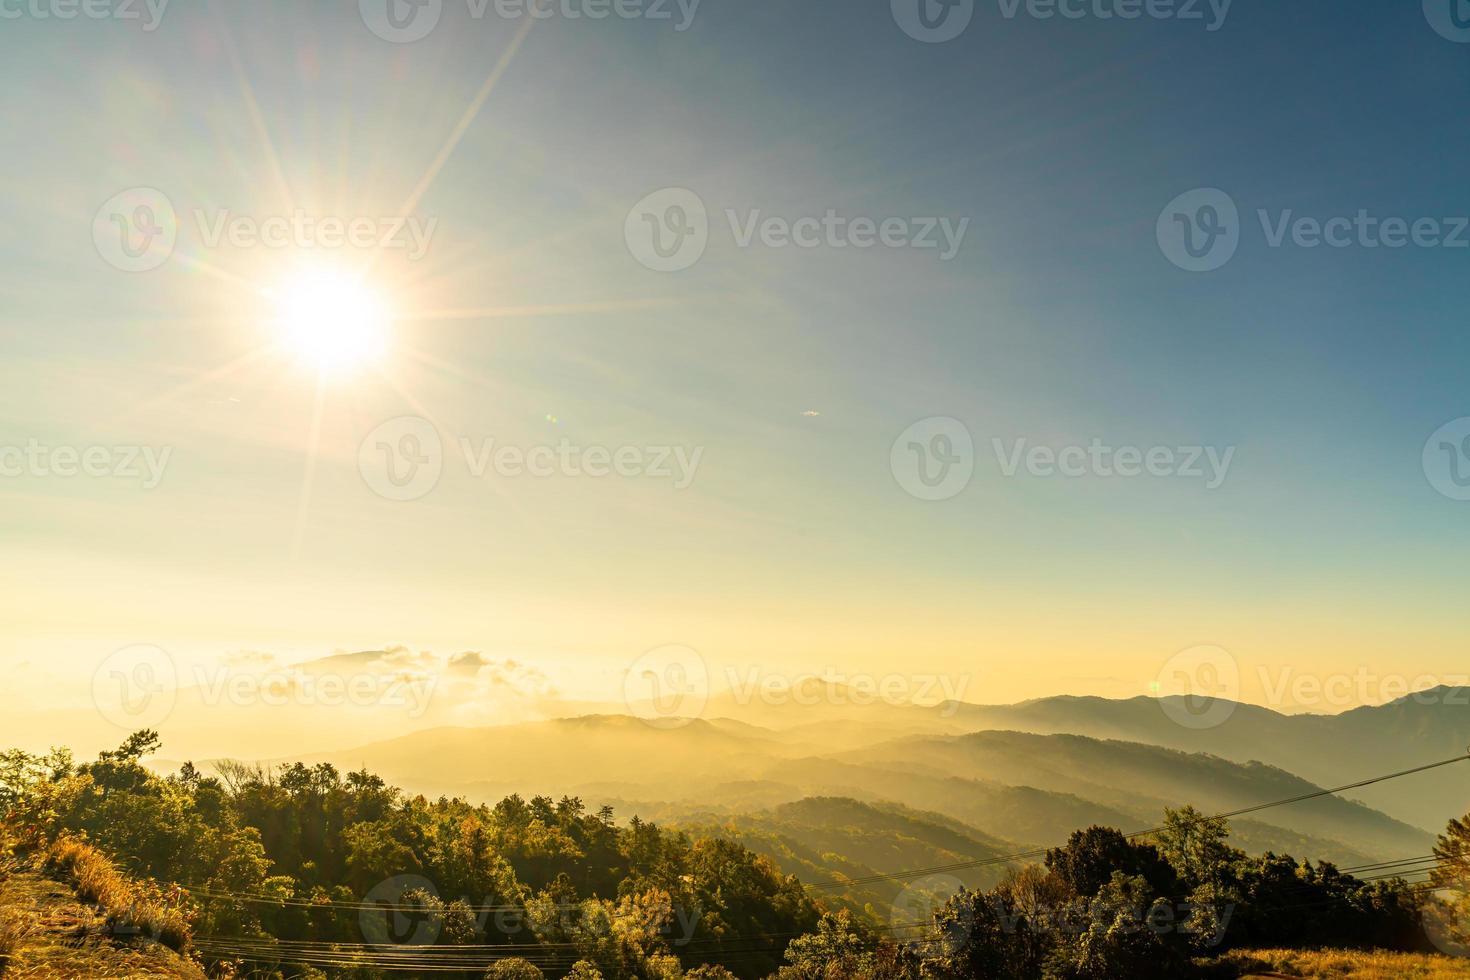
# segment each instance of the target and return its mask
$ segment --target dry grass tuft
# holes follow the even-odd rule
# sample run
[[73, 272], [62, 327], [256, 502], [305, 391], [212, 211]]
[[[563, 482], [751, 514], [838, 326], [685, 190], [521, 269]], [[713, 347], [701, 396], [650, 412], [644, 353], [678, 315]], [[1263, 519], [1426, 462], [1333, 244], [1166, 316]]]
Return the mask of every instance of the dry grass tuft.
[[28, 915], [22, 910], [7, 908], [0, 908], [0, 978], [6, 974], [18, 949], [35, 930], [36, 926], [34, 918]]
[[1336, 950], [1314, 951], [1279, 950], [1256, 950], [1232, 953], [1221, 960], [1241, 977], [1275, 976], [1318, 980], [1470, 980], [1470, 960], [1456, 959], [1448, 956]]
[[80, 900], [95, 904], [106, 917], [106, 932], [114, 938], [145, 938], [154, 940], [176, 951], [182, 951], [188, 947], [191, 938], [188, 920], [183, 910], [175, 904], [168, 902], [159, 887], [137, 882], [120, 873], [108, 858], [85, 841], [70, 837], [61, 837], [46, 851], [45, 864], [69, 877]]

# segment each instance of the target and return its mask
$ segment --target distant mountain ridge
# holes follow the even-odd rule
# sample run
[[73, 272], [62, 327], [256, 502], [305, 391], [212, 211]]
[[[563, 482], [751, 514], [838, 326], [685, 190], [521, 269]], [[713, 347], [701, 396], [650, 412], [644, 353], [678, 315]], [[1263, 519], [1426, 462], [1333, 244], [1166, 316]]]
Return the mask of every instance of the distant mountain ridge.
[[[1287, 714], [1254, 704], [1140, 696], [1124, 699], [1061, 695], [1004, 705], [982, 705], [953, 699], [932, 703], [888, 702], [848, 684], [809, 674], [797, 689], [782, 688], [773, 696], [750, 678], [725, 673], [711, 678], [712, 689], [695, 725], [681, 731], [712, 742], [715, 731], [761, 743], [757, 756], [791, 758], [831, 754], [914, 735], [958, 735], [984, 730], [1077, 735], [1211, 754], [1239, 763], [1257, 761], [1289, 771], [1319, 786], [1336, 786], [1466, 753], [1470, 745], [1470, 687], [1443, 686], [1411, 694], [1384, 705], [1361, 707], [1334, 714]], [[285, 756], [303, 744], [343, 754], [388, 732], [412, 734], [455, 727], [526, 724], [599, 715], [656, 714], [650, 706], [565, 700], [535, 665], [468, 652], [439, 656], [394, 647], [329, 656], [293, 665], [242, 663], [230, 671], [284, 671], [276, 680], [289, 686], [301, 678], [373, 676], [386, 686], [432, 677], [434, 685], [383, 687], [391, 695], [370, 710], [357, 705], [212, 703], [203, 699], [210, 689], [185, 686], [161, 727], [170, 751], [197, 758], [233, 751], [244, 728], [262, 756]], [[1437, 833], [1447, 820], [1470, 811], [1469, 765], [1355, 791], [1350, 795], [1402, 821]], [[101, 721], [94, 710], [18, 718], [20, 730], [93, 731]], [[1224, 722], [1212, 728], [1176, 724], [1179, 710], [1192, 704], [1223, 706]], [[727, 780], [761, 776], [760, 767], [738, 762]], [[94, 736], [104, 748], [117, 737], [114, 727]]]
[[[347, 750], [297, 757], [307, 763], [330, 762], [342, 770], [365, 768], [413, 792], [493, 801], [509, 794], [577, 795], [590, 803], [624, 799], [699, 806], [737, 818], [813, 797], [843, 797], [869, 805], [899, 804], [942, 815], [963, 825], [971, 837], [1051, 846], [1074, 830], [1097, 822], [1136, 831], [1155, 825], [1165, 807], [1191, 803], [1211, 813], [1314, 792], [1318, 787], [1280, 768], [1136, 742], [1104, 741], [1085, 736], [982, 731], [959, 735], [910, 735], [836, 752], [798, 737], [726, 719], [694, 720], [673, 728], [626, 716], [596, 715], [502, 727], [428, 730]], [[1359, 804], [1330, 797], [1254, 816], [1237, 827], [1243, 845], [1255, 850], [1284, 850], [1353, 863], [1425, 853], [1432, 835]]]
[[[1289, 715], [1254, 705], [1235, 703], [1224, 723], [1212, 728], [1192, 728], [1176, 724], [1155, 699], [1047, 698], [1011, 706], [952, 705], [953, 716], [971, 730], [996, 729], [1042, 734], [1072, 734], [1157, 745], [1189, 752], [1207, 752], [1238, 762], [1258, 761], [1279, 767], [1325, 787], [1341, 785], [1385, 773], [1470, 753], [1470, 688], [1440, 687], [1378, 706], [1356, 708], [1338, 715]], [[1446, 820], [1470, 810], [1470, 765], [1464, 768], [1355, 791], [1353, 795], [1372, 806], [1424, 829], [1440, 830]]]
[[[1206, 812], [1223, 812], [1312, 793], [1321, 787], [1281, 769], [1256, 762], [1241, 764], [1206, 753], [1191, 753], [1144, 744], [1071, 735], [1040, 735], [1012, 732], [982, 731], [962, 736], [917, 737], [886, 743], [860, 753], [868, 762], [932, 768], [951, 774], [983, 773], [987, 778], [1075, 795], [1133, 813], [1158, 815], [1164, 807], [1191, 803]], [[1252, 814], [1254, 822], [1393, 853], [1413, 853], [1431, 840], [1422, 830], [1350, 801], [1331, 796]]]
[[[307, 675], [335, 676], [369, 668], [396, 675], [444, 671], [435, 695], [449, 700], [404, 724], [403, 710], [383, 716], [351, 706], [324, 711], [305, 705], [228, 707], [235, 722], [260, 726], [260, 756], [331, 762], [345, 769], [369, 767], [415, 791], [493, 798], [513, 792], [682, 802], [723, 796], [730, 812], [753, 812], [812, 796], [844, 797], [877, 804], [893, 800], [962, 822], [979, 832], [1028, 844], [1050, 843], [1088, 822], [1140, 827], [1182, 796], [1226, 809], [1286, 794], [1295, 786], [1332, 787], [1465, 754], [1470, 744], [1470, 689], [1446, 686], [1334, 715], [1290, 715], [1257, 705], [1189, 699], [1054, 696], [1008, 705], [891, 703], [823, 678], [809, 677], [798, 699], [730, 685], [709, 696], [698, 719], [661, 719], [655, 726], [632, 716], [630, 706], [564, 701], [546, 693], [536, 667], [467, 653], [437, 657], [394, 649], [331, 656], [292, 667]], [[1260, 847], [1304, 846], [1340, 856], [1405, 856], [1404, 845], [1470, 811], [1469, 763], [1350, 792], [1376, 815], [1337, 799], [1304, 806], [1291, 815], [1240, 821], [1239, 832]], [[167, 745], [197, 744], [196, 733], [214, 731], [208, 742], [241, 744], [220, 722], [222, 708], [182, 697], [163, 729]], [[297, 754], [296, 711], [333, 722], [322, 751]], [[1223, 722], [1208, 728], [1177, 723], [1181, 709], [1222, 708]], [[505, 692], [514, 704], [504, 712], [494, 700], [473, 702], [487, 691]], [[1109, 744], [1105, 751], [1068, 740], [1074, 736]], [[525, 720], [532, 705], [550, 719]], [[925, 761], [903, 754], [922, 744]], [[1068, 760], [1079, 753], [1091, 760], [1081, 767]], [[407, 734], [373, 742], [384, 730]], [[1141, 752], [1146, 747], [1189, 756]]]

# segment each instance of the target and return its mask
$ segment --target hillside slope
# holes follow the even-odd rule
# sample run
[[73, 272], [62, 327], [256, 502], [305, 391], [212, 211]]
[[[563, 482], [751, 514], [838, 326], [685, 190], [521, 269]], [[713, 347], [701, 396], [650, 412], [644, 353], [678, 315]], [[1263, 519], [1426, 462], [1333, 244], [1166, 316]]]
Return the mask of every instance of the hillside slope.
[[[1071, 734], [1149, 744], [1191, 752], [1206, 752], [1237, 762], [1259, 761], [1285, 769], [1321, 786], [1341, 785], [1379, 774], [1465, 754], [1470, 742], [1470, 688], [1441, 687], [1377, 706], [1362, 707], [1339, 714], [1288, 715], [1257, 706], [1236, 703], [1223, 723], [1212, 728], [1191, 728], [1177, 724], [1152, 697], [1113, 700], [1093, 697], [1054, 697], [1008, 706], [949, 704], [943, 709], [968, 730], [1010, 730], [1038, 734]], [[1470, 811], [1470, 774], [1457, 772], [1444, 779], [1430, 775], [1357, 791], [1353, 795], [1372, 807], [1427, 830], [1440, 831], [1447, 820]]]
[[[694, 804], [656, 804], [616, 801], [615, 808], [695, 834], [730, 838], [775, 861], [783, 873], [798, 875], [804, 882], [823, 885], [918, 868], [988, 860], [1019, 850], [1017, 844], [987, 835], [939, 814], [919, 811], [895, 804], [873, 804], [842, 797], [810, 797], [753, 813], [718, 813]], [[889, 879], [858, 884], [823, 887], [822, 894], [839, 905], [873, 914], [880, 921], [887, 918], [890, 908], [910, 882]], [[1004, 876], [1008, 865], [999, 863], [954, 871], [953, 880], [972, 888], [990, 888]]]
[[8, 927], [16, 929], [16, 945], [10, 961], [0, 972], [8, 980], [26, 980], [44, 978], [104, 977], [119, 980], [144, 980], [148, 978], [174, 978], [178, 980], [205, 980], [205, 974], [192, 962], [160, 944], [150, 942], [124, 943], [105, 936], [104, 917], [94, 906], [80, 902], [68, 885], [34, 870], [24, 870], [0, 878], [0, 916]]
[[[504, 727], [439, 729], [366, 745], [354, 750], [305, 755], [307, 763], [330, 762], [343, 772], [365, 768], [412, 792], [493, 802], [508, 794], [576, 795], [589, 802], [625, 800], [691, 803], [725, 815], [750, 814], [812, 796], [844, 797], [868, 803], [899, 803], [957, 820], [978, 834], [1026, 845], [1056, 845], [1077, 828], [1100, 823], [1135, 831], [1154, 825], [1165, 807], [1191, 803], [1208, 812], [1227, 811], [1316, 791], [1319, 786], [1279, 768], [1155, 746], [1074, 736], [985, 731], [961, 735], [903, 737], [835, 753], [817, 751], [791, 735], [728, 720], [696, 721], [674, 728], [656, 727], [626, 716], [590, 716]], [[1253, 851], [1283, 850], [1341, 862], [1364, 863], [1426, 852], [1433, 835], [1348, 800], [1328, 798], [1267, 811], [1237, 825], [1238, 842]]]
[[[1039, 735], [1011, 732], [984, 731], [956, 737], [920, 737], [889, 742], [842, 758], [949, 775], [971, 775], [1071, 794], [1130, 811], [1143, 807], [1157, 813], [1165, 806], [1194, 805], [1206, 812], [1223, 812], [1315, 792], [1319, 787], [1289, 772], [1259, 763], [1242, 764], [1205, 754], [1191, 754], [1150, 745], [1066, 735]], [[1325, 797], [1253, 814], [1252, 821], [1351, 845], [1388, 856], [1424, 853], [1433, 837], [1360, 804], [1334, 797]]]

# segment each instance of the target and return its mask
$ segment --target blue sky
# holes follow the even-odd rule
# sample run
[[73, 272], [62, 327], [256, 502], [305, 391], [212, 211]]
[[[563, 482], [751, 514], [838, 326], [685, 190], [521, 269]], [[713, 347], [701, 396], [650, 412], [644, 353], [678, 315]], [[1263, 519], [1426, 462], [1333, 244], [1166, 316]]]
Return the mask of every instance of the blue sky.
[[[325, 215], [392, 214], [426, 171], [522, 26], [447, 0], [443, 22], [421, 42], [395, 45], [372, 36], [353, 3], [176, 4], [152, 33], [118, 21], [7, 20], [0, 36], [12, 229], [4, 241], [0, 443], [171, 445], [169, 478], [146, 494], [112, 481], [12, 478], [0, 529], [20, 557], [2, 583], [17, 624], [0, 653], [30, 664], [43, 649], [80, 676], [112, 647], [148, 641], [203, 657], [246, 646], [299, 656], [393, 643], [510, 653], [615, 672], [645, 649], [679, 641], [725, 663], [914, 664], [977, 674], [976, 701], [1054, 693], [1141, 694], [1174, 650], [1218, 642], [1246, 665], [1446, 673], [1464, 658], [1457, 632], [1468, 505], [1435, 493], [1420, 464], [1429, 433], [1469, 413], [1465, 249], [1269, 248], [1255, 212], [1450, 219], [1470, 214], [1470, 48], [1437, 35], [1417, 4], [1234, 3], [1220, 30], [1174, 20], [1038, 19], [979, 2], [966, 33], [942, 45], [911, 40], [885, 4], [703, 0], [687, 32], [651, 20], [545, 21], [530, 31], [415, 208], [438, 225], [427, 259], [381, 267], [403, 340], [439, 366], [392, 364], [400, 385], [365, 376], [331, 387], [315, 455], [307, 448], [316, 385], [286, 363], [208, 374], [261, 344], [252, 290], [293, 261], [273, 250], [202, 250], [192, 233], [163, 269], [128, 275], [102, 262], [90, 236], [97, 207], [126, 187], [157, 187], [185, 214], [198, 207], [265, 216], [285, 207], [269, 146], [295, 202]], [[426, 500], [393, 505], [364, 490], [357, 444], [381, 421], [425, 411], [449, 434], [516, 442], [704, 446], [701, 474], [686, 492], [646, 481], [475, 481], [455, 471]], [[990, 440], [1237, 448], [1227, 480], [1213, 491], [1190, 479], [1003, 478]], [[969, 219], [963, 247], [951, 262], [923, 249], [738, 248], [723, 212]], [[710, 211], [710, 247], [693, 269], [656, 274], [629, 255], [623, 219], [643, 196], [669, 186], [694, 190]], [[975, 478], [957, 497], [929, 503], [906, 494], [889, 469], [889, 446], [916, 419], [959, 418], [976, 440]], [[1226, 191], [1243, 215], [1239, 252], [1219, 271], [1190, 274], [1167, 261], [1154, 232], [1164, 205], [1196, 187]], [[422, 313], [534, 307], [538, 315], [435, 319]], [[319, 459], [300, 526], [305, 459]]]

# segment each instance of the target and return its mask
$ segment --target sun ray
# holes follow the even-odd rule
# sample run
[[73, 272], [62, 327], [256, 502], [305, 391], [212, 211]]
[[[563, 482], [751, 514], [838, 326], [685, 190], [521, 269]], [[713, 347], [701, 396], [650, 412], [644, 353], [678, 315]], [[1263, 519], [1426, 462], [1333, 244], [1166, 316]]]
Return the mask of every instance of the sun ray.
[[537, 18], [532, 17], [526, 19], [496, 63], [479, 91], [465, 111], [456, 127], [432, 163], [399, 212], [403, 215], [412, 214], [451, 156], [490, 97], [503, 74], [507, 70], [530, 31], [535, 25]]
[[404, 399], [417, 415], [429, 421], [443, 434], [444, 426], [438, 417], [424, 405], [405, 387], [390, 374], [386, 371], [380, 371], [379, 376], [385, 383]]
[[231, 33], [215, 0], [210, 0], [210, 10], [219, 26], [222, 45], [226, 51], [243, 98], [248, 116], [259, 140], [269, 166], [277, 184], [277, 188], [288, 211], [295, 211], [294, 198], [253, 89], [240, 58]]
[[[399, 216], [412, 215], [466, 134], [493, 92], [500, 79], [508, 68], [531, 29], [535, 26], [537, 18], [532, 17], [527, 19], [513, 37], [435, 158], [398, 211]], [[367, 264], [369, 270], [374, 267], [383, 250], [377, 249]]]
[[177, 386], [159, 394], [136, 405], [122, 417], [122, 422], [130, 421], [171, 401], [210, 383], [227, 377], [275, 352], [277, 345], [269, 344], [255, 349], [216, 368], [199, 375]]
[[638, 300], [492, 307], [475, 309], [457, 309], [429, 310], [402, 315], [398, 318], [407, 322], [510, 318], [567, 315], [585, 313], [608, 313], [675, 306], [678, 302], [671, 298], [650, 298]]

